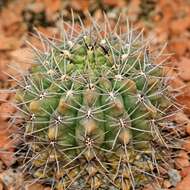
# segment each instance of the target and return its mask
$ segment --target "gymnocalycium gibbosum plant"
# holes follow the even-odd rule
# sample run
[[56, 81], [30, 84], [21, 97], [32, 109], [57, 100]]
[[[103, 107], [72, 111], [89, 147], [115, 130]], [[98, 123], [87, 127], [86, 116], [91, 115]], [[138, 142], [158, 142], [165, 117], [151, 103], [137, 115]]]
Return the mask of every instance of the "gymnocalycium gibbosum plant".
[[149, 43], [143, 39], [143, 33], [137, 33], [127, 25], [127, 32], [121, 32], [119, 22], [112, 30], [106, 18], [104, 24], [97, 24], [94, 20], [91, 27], [85, 28], [82, 22], [80, 30], [75, 29], [74, 24], [70, 25], [66, 22], [67, 30], [62, 29], [61, 39], [50, 39], [38, 32], [44, 50], [33, 48], [35, 53], [34, 63], [30, 70], [22, 76], [22, 80], [18, 83], [16, 97], [17, 106], [23, 119], [21, 130], [23, 147], [26, 151], [22, 153], [23, 168], [35, 179], [51, 184], [52, 189], [75, 190], [83, 189], [88, 190], [120, 190], [139, 189], [145, 184], [153, 180], [159, 181], [159, 164], [168, 163], [164, 159], [170, 142], [164, 134], [167, 129], [167, 119], [175, 106], [167, 83], [169, 79], [166, 75], [163, 62], [156, 63], [156, 56], [149, 51]]

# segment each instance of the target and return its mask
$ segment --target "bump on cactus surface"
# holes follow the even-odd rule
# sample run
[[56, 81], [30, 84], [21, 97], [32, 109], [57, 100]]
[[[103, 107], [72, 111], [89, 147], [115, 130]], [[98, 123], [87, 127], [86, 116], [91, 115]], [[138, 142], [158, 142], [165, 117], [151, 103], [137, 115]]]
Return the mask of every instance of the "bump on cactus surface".
[[159, 164], [164, 164], [168, 167], [164, 158], [170, 143], [165, 133], [167, 129], [167, 119], [173, 112], [174, 104], [169, 92], [167, 83], [168, 79], [165, 75], [163, 63], [155, 64], [156, 60], [148, 51], [148, 44], [143, 38], [142, 32], [138, 34], [127, 25], [127, 32], [121, 32], [118, 23], [112, 30], [107, 19], [103, 25], [99, 25], [94, 20], [90, 29], [85, 29], [82, 23], [79, 31], [75, 29], [73, 25], [66, 24], [68, 29], [63, 31], [62, 38], [58, 40], [46, 38], [42, 34], [38, 33], [44, 47], [44, 51], [34, 48], [35, 54], [34, 64], [30, 70], [22, 76], [23, 80], [19, 82], [16, 96], [17, 106], [23, 119], [23, 125], [19, 128], [22, 135], [23, 148], [18, 154], [23, 162], [23, 169], [36, 179], [51, 184], [52, 189], [119, 190], [137, 189], [154, 179], [159, 182]]

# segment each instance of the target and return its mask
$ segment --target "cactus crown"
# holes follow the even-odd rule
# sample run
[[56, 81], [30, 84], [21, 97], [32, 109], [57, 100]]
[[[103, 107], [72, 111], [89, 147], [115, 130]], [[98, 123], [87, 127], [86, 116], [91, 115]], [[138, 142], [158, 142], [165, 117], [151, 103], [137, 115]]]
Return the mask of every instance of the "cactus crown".
[[93, 26], [89, 29], [84, 29], [81, 23], [81, 30], [77, 31], [73, 26], [67, 25], [68, 31], [64, 31], [62, 40], [51, 40], [38, 33], [45, 47], [44, 51], [34, 49], [36, 56], [34, 60], [35, 64], [23, 78], [16, 95], [18, 106], [24, 119], [24, 127], [23, 142], [28, 148], [25, 154], [24, 166], [34, 177], [47, 182], [51, 182], [53, 188], [74, 189], [83, 189], [118, 190], [137, 189], [159, 174], [157, 163], [163, 162], [162, 155], [167, 142], [163, 135], [164, 131], [163, 124], [172, 105], [162, 64], [154, 64], [154, 57], [150, 55], [142, 34], [134, 35], [133, 29], [122, 33], [118, 28], [118, 23], [112, 31], [108, 21], [103, 28], [93, 21]]

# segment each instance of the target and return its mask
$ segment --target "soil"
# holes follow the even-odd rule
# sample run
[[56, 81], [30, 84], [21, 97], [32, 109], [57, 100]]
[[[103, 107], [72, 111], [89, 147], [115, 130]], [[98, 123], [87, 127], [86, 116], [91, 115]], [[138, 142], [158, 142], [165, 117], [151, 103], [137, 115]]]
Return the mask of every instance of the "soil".
[[[51, 188], [36, 183], [28, 187], [24, 181], [21, 172], [15, 170], [17, 163], [14, 154], [17, 148], [18, 141], [10, 138], [11, 134], [15, 129], [10, 122], [16, 110], [13, 104], [14, 90], [15, 83], [10, 76], [13, 76], [19, 80], [18, 69], [20, 67], [24, 70], [29, 69], [33, 57], [31, 50], [27, 45], [27, 41], [40, 48], [40, 43], [35, 37], [36, 29], [48, 36], [58, 35], [59, 17], [61, 11], [64, 21], [71, 22], [73, 14], [76, 22], [76, 29], [79, 21], [77, 16], [79, 15], [87, 27], [90, 23], [89, 12], [92, 18], [101, 21], [105, 12], [113, 25], [117, 20], [121, 12], [122, 14], [122, 19], [128, 18], [134, 27], [143, 28], [145, 36], [151, 39], [153, 49], [160, 49], [167, 42], [164, 52], [169, 55], [169, 62], [173, 69], [168, 72], [168, 75], [172, 76], [171, 85], [173, 91], [175, 92], [178, 103], [184, 108], [172, 117], [172, 121], [177, 126], [176, 131], [178, 140], [182, 142], [179, 150], [174, 151], [173, 168], [171, 175], [166, 171], [170, 178], [163, 178], [163, 189], [184, 190], [190, 190], [190, 94], [190, 0], [173, 0], [175, 1], [167, 0], [95, 0], [8, 0], [6, 1], [0, 1], [0, 93], [0, 190], [13, 190], [17, 189], [38, 190], [50, 190]], [[144, 190], [154, 190], [153, 185], [149, 184]], [[10, 125], [12, 126], [10, 131]]]

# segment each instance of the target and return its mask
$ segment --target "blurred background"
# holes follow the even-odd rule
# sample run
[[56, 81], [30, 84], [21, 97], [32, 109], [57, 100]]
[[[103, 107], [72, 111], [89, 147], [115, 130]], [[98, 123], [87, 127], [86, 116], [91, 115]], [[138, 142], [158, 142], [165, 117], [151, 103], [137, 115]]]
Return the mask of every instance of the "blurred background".
[[[9, 103], [13, 96], [2, 89], [11, 88], [12, 84], [9, 75], [16, 75], [16, 71], [12, 70], [9, 65], [18, 65], [25, 69], [29, 68], [30, 56], [28, 52], [27, 40], [38, 47], [38, 41], [33, 37], [34, 27], [46, 35], [50, 36], [58, 34], [59, 20], [60, 12], [62, 12], [63, 19], [67, 22], [71, 22], [72, 18], [72, 9], [74, 17], [76, 28], [79, 23], [78, 15], [83, 21], [86, 26], [90, 25], [89, 12], [93, 18], [101, 22], [105, 12], [113, 26], [121, 13], [121, 19], [128, 19], [133, 26], [144, 30], [145, 37], [151, 37], [152, 46], [156, 49], [167, 43], [165, 51], [171, 53], [170, 62], [174, 69], [170, 72], [174, 78], [171, 83], [172, 87], [179, 90], [178, 101], [184, 105], [184, 112], [174, 118], [175, 122], [180, 123], [184, 123], [188, 134], [190, 135], [190, 51], [190, 0], [0, 0], [0, 87], [1, 91], [0, 98], [0, 147], [13, 152], [14, 150], [12, 142], [7, 145], [9, 133], [5, 130], [8, 125], [8, 114], [15, 111], [14, 107]], [[11, 153], [0, 153], [0, 172], [14, 163], [14, 159]], [[189, 156], [186, 156], [185, 161], [178, 161], [179, 167], [189, 167], [189, 177], [190, 175], [190, 169]], [[183, 188], [177, 190], [190, 190], [190, 177], [187, 189]], [[1, 173], [0, 179], [8, 174]], [[190, 140], [187, 153], [190, 151]], [[0, 189], [1, 190], [1, 182]]]

